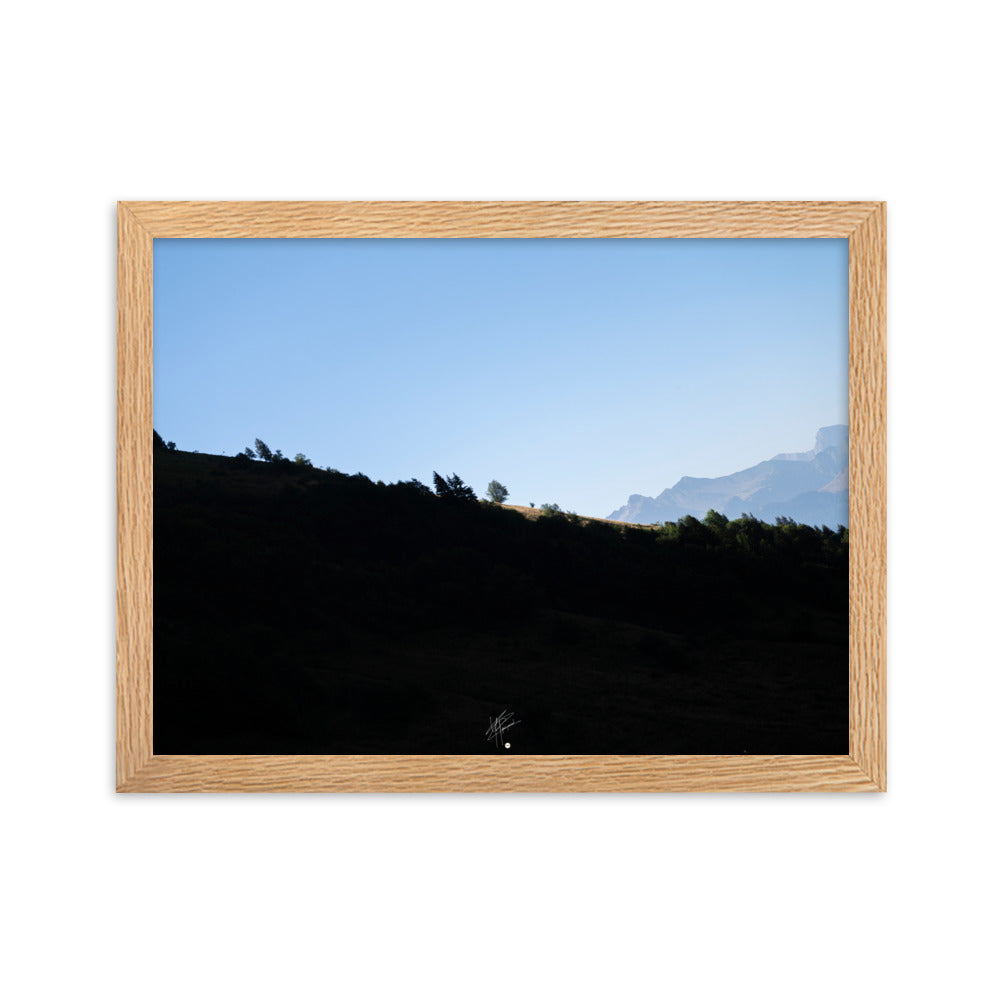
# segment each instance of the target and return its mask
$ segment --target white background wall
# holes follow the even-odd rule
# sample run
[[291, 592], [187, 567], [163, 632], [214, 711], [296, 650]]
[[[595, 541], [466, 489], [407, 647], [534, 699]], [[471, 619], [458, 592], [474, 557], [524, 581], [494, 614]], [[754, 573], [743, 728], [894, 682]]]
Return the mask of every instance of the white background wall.
[[[997, 717], [996, 588], [996, 64], [987, 5], [538, 3], [177, 3], [19, 4], [4, 13], [2, 314], [3, 592], [4, 953], [0, 977], [11, 997], [587, 996], [784, 997], [981, 996], [995, 985], [997, 871], [993, 814]], [[890, 222], [890, 788], [885, 796], [296, 797], [118, 796], [113, 795], [114, 387], [114, 200], [140, 198], [836, 198], [887, 199]]]

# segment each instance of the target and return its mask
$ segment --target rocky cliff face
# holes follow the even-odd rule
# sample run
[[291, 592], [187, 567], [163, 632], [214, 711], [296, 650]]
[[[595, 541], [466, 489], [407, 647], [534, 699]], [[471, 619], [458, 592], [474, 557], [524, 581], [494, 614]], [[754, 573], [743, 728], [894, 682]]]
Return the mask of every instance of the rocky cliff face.
[[610, 519], [642, 524], [676, 520], [687, 515], [702, 518], [710, 508], [732, 518], [747, 513], [770, 522], [783, 515], [802, 523], [835, 526], [848, 524], [847, 462], [848, 458], [848, 429], [846, 425], [823, 427], [818, 431], [814, 448], [810, 452], [780, 454], [771, 459], [725, 477], [711, 478], [685, 477], [655, 498], [634, 494], [627, 503], [608, 515]]

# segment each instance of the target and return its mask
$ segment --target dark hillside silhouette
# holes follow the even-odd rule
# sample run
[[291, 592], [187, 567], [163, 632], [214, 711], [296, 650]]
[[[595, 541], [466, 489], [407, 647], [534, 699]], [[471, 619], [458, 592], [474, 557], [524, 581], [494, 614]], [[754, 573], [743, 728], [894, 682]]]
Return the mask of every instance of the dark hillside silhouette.
[[550, 511], [536, 521], [495, 503], [479, 502], [459, 478], [434, 475], [437, 496], [418, 480], [387, 485], [294, 462], [200, 455], [157, 447], [154, 451], [154, 747], [155, 753], [497, 753], [484, 734], [491, 717], [509, 709], [519, 720], [508, 753], [846, 753], [848, 733], [847, 606], [848, 532], [710, 514], [655, 528], [630, 528]]

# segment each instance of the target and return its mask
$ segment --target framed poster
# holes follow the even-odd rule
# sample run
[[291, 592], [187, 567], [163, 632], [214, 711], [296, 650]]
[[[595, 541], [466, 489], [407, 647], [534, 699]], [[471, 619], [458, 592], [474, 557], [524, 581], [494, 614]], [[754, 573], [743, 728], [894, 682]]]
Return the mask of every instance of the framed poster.
[[119, 204], [117, 788], [123, 791], [454, 791], [881, 790], [885, 788], [885, 206], [881, 203], [698, 203], [128, 202]]

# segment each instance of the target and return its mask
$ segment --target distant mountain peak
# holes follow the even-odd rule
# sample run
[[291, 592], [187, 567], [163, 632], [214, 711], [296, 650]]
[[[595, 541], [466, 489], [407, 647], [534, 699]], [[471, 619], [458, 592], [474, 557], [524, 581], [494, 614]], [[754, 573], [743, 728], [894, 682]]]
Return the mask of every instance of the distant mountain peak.
[[849, 429], [847, 425], [831, 425], [818, 429], [813, 449], [808, 452], [778, 454], [771, 459], [727, 476], [712, 478], [683, 477], [655, 498], [632, 494], [625, 505], [608, 515], [609, 519], [645, 524], [676, 520], [685, 516], [703, 517], [710, 508], [732, 518], [746, 512], [769, 522], [782, 515], [806, 524], [823, 524], [833, 527], [848, 523], [847, 466]]
[[838, 451], [843, 450], [846, 456], [848, 445], [848, 435], [849, 429], [847, 425], [830, 425], [819, 429], [816, 434], [814, 447], [811, 451], [798, 453], [783, 453], [774, 456], [773, 461], [810, 461], [822, 452], [832, 448]]
[[815, 450], [823, 450], [830, 447], [847, 447], [849, 438], [849, 425], [839, 424], [820, 428], [817, 432]]

